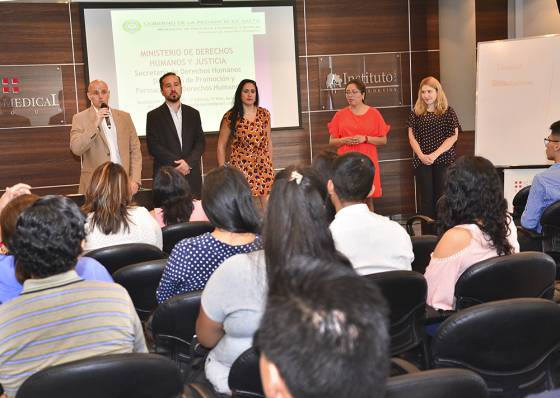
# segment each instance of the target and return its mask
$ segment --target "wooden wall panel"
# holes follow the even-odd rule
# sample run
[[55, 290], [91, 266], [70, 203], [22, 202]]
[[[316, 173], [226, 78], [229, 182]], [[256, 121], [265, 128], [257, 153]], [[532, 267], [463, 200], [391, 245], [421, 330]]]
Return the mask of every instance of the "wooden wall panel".
[[416, 103], [419, 85], [422, 79], [428, 76], [433, 76], [440, 80], [439, 65], [439, 51], [432, 51], [428, 52], [418, 52], [412, 53], [412, 104]]
[[75, 161], [68, 147], [68, 136], [67, 127], [57, 127], [2, 130], [2, 186], [8, 186], [20, 181], [29, 182], [34, 186], [66, 185], [78, 182], [79, 174], [79, 162]]
[[[370, 1], [352, 2], [348, 1], [320, 0], [308, 0], [305, 2], [306, 10], [308, 55], [331, 54], [344, 54], [401, 51], [408, 51], [408, 2], [400, 0]], [[298, 5], [304, 2], [299, 1]]]
[[475, 0], [476, 42], [506, 39], [508, 38], [508, 0]]
[[456, 146], [456, 151], [457, 157], [465, 155], [470, 156], [474, 155], [474, 143], [475, 135], [474, 131], [461, 131]]
[[395, 161], [383, 161], [380, 163], [381, 179], [381, 183], [383, 191], [383, 197], [374, 200], [375, 211], [386, 215], [403, 214], [411, 214], [415, 213], [414, 189], [414, 181], [413, 170], [411, 160], [397, 160]]
[[68, 5], [63, 3], [47, 4], [32, 4], [9, 2], [0, 4], [0, 15], [2, 15], [2, 33], [0, 37], [0, 64], [72, 63], [71, 36], [69, 21]]
[[411, 40], [411, 48], [415, 51], [422, 50], [439, 49], [439, 23], [438, 0], [410, 0]]
[[73, 35], [73, 43], [75, 51], [74, 57], [76, 58], [74, 62], [82, 64], [84, 63], [84, 54], [82, 50], [82, 40], [83, 42], [80, 14], [80, 9], [78, 4], [72, 4], [71, 7], [72, 31]]

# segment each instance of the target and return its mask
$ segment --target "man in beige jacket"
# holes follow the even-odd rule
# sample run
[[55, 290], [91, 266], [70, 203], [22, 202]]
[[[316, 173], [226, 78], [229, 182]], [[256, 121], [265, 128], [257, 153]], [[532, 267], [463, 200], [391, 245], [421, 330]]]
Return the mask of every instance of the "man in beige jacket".
[[91, 102], [91, 107], [73, 116], [70, 137], [70, 149], [75, 155], [80, 156], [82, 161], [80, 180], [79, 193], [85, 193], [89, 185], [94, 170], [100, 165], [108, 161], [121, 164], [129, 176], [132, 195], [136, 193], [141, 183], [142, 158], [139, 140], [133, 123], [129, 114], [106, 106], [109, 100], [110, 92], [106, 83], [100, 80], [94, 80], [89, 84], [87, 94], [88, 98]]

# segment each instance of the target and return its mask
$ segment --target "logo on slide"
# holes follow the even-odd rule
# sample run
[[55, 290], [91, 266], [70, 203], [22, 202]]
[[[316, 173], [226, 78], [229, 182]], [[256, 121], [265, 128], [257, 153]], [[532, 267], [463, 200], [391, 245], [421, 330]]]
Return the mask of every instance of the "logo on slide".
[[21, 80], [17, 77], [2, 77], [1, 81], [2, 91], [3, 94], [13, 93], [14, 94], [18, 94], [20, 93], [20, 89], [19, 85]]
[[134, 33], [138, 32], [141, 28], [141, 24], [138, 20], [134, 19], [129, 19], [124, 22], [122, 26], [124, 31], [128, 32], [129, 33]]

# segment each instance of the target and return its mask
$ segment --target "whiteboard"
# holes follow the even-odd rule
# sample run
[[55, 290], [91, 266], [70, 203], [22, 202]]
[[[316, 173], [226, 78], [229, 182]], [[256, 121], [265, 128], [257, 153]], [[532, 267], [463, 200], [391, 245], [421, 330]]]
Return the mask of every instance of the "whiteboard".
[[543, 139], [549, 135], [549, 126], [555, 121], [560, 120], [560, 34], [518, 39], [483, 42], [478, 43], [477, 62], [477, 83], [475, 133], [475, 155], [486, 157], [499, 167], [536, 165], [547, 164]]

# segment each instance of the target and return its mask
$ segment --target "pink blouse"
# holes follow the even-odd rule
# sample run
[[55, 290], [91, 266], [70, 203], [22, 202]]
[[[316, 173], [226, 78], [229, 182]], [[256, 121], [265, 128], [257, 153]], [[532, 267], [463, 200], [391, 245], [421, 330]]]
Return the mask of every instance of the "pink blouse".
[[[202, 207], [201, 201], [197, 200], [193, 200], [193, 204], [194, 206], [193, 211], [190, 217], [189, 222], [198, 221], [209, 221]], [[155, 208], [150, 212], [160, 226], [162, 228], [166, 226], [164, 222], [163, 211], [161, 208]]]
[[[466, 224], [453, 227], [467, 229], [471, 234], [471, 240], [468, 246], [451, 256], [444, 258], [437, 258], [432, 255], [431, 260], [425, 272], [428, 287], [427, 298], [427, 304], [435, 308], [445, 310], [450, 310], [454, 309], [455, 305], [454, 291], [455, 285], [461, 274], [467, 270], [470, 266], [480, 261], [497, 256], [496, 249], [492, 248], [489, 243], [484, 234], [476, 224]], [[519, 244], [517, 240], [517, 230], [512, 220], [509, 225], [510, 230], [510, 234], [507, 239], [512, 246], [514, 254], [519, 252]]]

